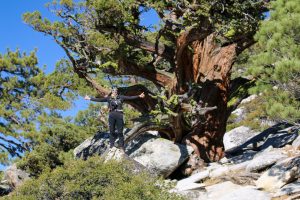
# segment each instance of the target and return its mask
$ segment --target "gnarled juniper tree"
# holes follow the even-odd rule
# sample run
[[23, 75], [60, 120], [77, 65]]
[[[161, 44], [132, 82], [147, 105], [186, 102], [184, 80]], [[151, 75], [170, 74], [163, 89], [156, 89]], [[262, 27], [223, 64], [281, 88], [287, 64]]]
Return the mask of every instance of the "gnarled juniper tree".
[[[190, 143], [201, 157], [207, 161], [219, 159], [223, 153], [223, 146], [222, 139], [225, 132], [226, 122], [231, 111], [237, 104], [228, 107], [227, 103], [236, 88], [241, 84], [246, 83], [240, 79], [230, 80], [231, 69], [237, 56], [254, 43], [253, 36], [257, 30], [259, 22], [263, 19], [263, 14], [267, 9], [267, 1], [259, 0], [244, 1], [240, 0], [218, 0], [214, 1], [202, 0], [182, 0], [178, 1], [158, 0], [92, 0], [82, 1], [63, 0], [53, 2], [49, 7], [61, 19], [54, 22], [42, 18], [39, 12], [28, 13], [24, 14], [24, 20], [36, 30], [52, 37], [63, 48], [73, 65], [73, 70], [102, 96], [106, 95], [110, 92], [97, 78], [97, 74], [104, 73], [115, 75], [124, 75], [137, 76], [153, 82], [160, 92], [155, 94], [142, 84], [121, 88], [121, 94], [132, 95], [142, 92], [147, 93], [146, 98], [129, 103], [149, 118], [134, 128], [136, 132], [149, 129], [155, 129], [174, 141]], [[141, 15], [149, 11], [154, 10], [162, 21], [154, 28], [141, 25]]]

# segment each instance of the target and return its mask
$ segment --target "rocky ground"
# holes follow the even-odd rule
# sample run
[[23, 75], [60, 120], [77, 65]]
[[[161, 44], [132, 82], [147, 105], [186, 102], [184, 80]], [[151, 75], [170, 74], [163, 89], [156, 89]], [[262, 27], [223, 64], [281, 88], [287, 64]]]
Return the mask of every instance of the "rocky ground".
[[[127, 146], [126, 151], [129, 157], [142, 165], [148, 170], [155, 174], [166, 178], [166, 182], [175, 185], [169, 192], [175, 192], [190, 199], [197, 199], [216, 200], [220, 199], [229, 200], [237, 199], [241, 200], [254, 199], [258, 200], [263, 199], [295, 199], [300, 198], [300, 144], [299, 127], [283, 123], [272, 126], [262, 132], [255, 132], [247, 127], [238, 127], [226, 133], [224, 137], [224, 143], [226, 156], [221, 161], [206, 165], [195, 163], [196, 166], [191, 166], [193, 172], [191, 176], [180, 180], [170, 179], [182, 164], [187, 165], [186, 161], [192, 152], [191, 148], [181, 144], [177, 144], [159, 137], [156, 133], [145, 133], [133, 141]], [[96, 153], [100, 155], [103, 153], [99, 146], [104, 147], [108, 141], [103, 137], [95, 137], [87, 140], [81, 145], [75, 149], [74, 155], [79, 158], [85, 158]], [[118, 149], [111, 149], [108, 154], [112, 154]], [[113, 155], [108, 158], [112, 159]]]
[[[224, 137], [224, 143], [226, 156], [218, 162], [210, 163], [205, 165], [200, 161], [187, 165], [193, 169], [190, 176], [183, 178], [183, 174], [176, 179], [172, 178], [175, 174], [184, 171], [179, 169], [183, 166], [186, 171], [187, 159], [192, 155], [192, 148], [181, 144], [177, 144], [162, 138], [155, 132], [147, 132], [137, 138], [128, 144], [126, 150], [126, 154], [122, 154], [117, 148], [108, 149], [108, 140], [107, 133], [99, 133], [93, 137], [89, 138], [74, 150], [74, 157], [84, 159], [96, 154], [105, 158], [105, 160], [114, 159], [118, 160], [125, 159], [134, 163], [134, 170], [138, 171], [148, 170], [154, 175], [165, 177], [165, 183], [174, 186], [169, 192], [175, 192], [189, 199], [222, 200], [243, 200], [292, 199], [300, 199], [300, 144], [299, 127], [294, 126], [282, 123], [276, 125], [261, 132], [255, 132], [247, 127], [238, 127], [226, 133]], [[0, 186], [2, 194], [10, 192], [22, 182], [28, 178], [28, 174], [18, 169], [13, 165], [6, 170], [5, 174]]]
[[[78, 159], [86, 159], [93, 155], [97, 155], [102, 156], [106, 160], [112, 159], [119, 160], [125, 159], [133, 163], [133, 168], [137, 173], [144, 170], [150, 171], [152, 175], [164, 177], [166, 182], [162, 184], [171, 186], [170, 192], [174, 192], [189, 199], [208, 200], [263, 200], [300, 199], [300, 127], [285, 123], [280, 123], [276, 124], [267, 122], [271, 127], [261, 132], [251, 130], [251, 128], [245, 126], [241, 126], [227, 132], [224, 136], [225, 157], [219, 161], [207, 164], [193, 154], [193, 148], [182, 144], [178, 144], [160, 137], [157, 132], [147, 132], [141, 135], [129, 143], [126, 148], [126, 154], [124, 154], [116, 148], [108, 149], [108, 133], [99, 133], [92, 137], [87, 139], [74, 150], [74, 157]], [[0, 185], [0, 194], [7, 194], [29, 177], [27, 173], [18, 169], [13, 165], [6, 170]], [[237, 120], [244, 117], [238, 115]], [[245, 114], [241, 111], [241, 115]]]
[[[224, 200], [232, 200], [236, 199], [243, 200], [254, 199], [258, 200], [271, 199], [300, 199], [300, 144], [299, 127], [289, 126], [285, 124], [273, 126], [273, 127], [247, 139], [247, 135], [250, 130], [243, 127], [239, 127], [225, 134], [226, 142], [225, 147], [231, 147], [226, 149], [227, 156], [218, 162], [211, 163], [189, 177], [178, 181], [175, 188], [171, 191], [184, 195], [189, 199]], [[243, 136], [245, 141], [241, 141], [241, 137], [236, 136]]]

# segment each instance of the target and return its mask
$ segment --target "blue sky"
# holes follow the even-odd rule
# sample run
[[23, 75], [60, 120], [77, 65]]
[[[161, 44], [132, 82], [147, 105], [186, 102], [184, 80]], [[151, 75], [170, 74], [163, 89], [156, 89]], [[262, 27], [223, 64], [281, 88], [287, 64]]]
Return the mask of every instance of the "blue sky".
[[51, 13], [43, 6], [48, 1], [42, 0], [37, 1], [29, 0], [11, 0], [3, 2], [0, 8], [0, 22], [1, 26], [0, 37], [0, 52], [4, 53], [8, 47], [13, 50], [17, 48], [21, 49], [22, 51], [29, 52], [37, 48], [38, 50], [37, 55], [39, 59], [39, 66], [48, 65], [46, 72], [52, 71], [55, 64], [59, 59], [65, 56], [63, 51], [51, 38], [44, 35], [40, 33], [36, 32], [22, 21], [22, 14], [29, 11], [33, 11], [38, 10], [45, 16], [49, 18], [53, 18]]
[[[26, 12], [31, 12], [37, 10], [41, 12], [43, 17], [45, 17], [51, 20], [55, 19], [53, 15], [44, 5], [50, 0], [10, 0], [2, 2], [0, 9], [0, 22], [1, 26], [0, 37], [0, 52], [1, 54], [5, 53], [8, 48], [14, 50], [18, 48], [22, 51], [27, 52], [37, 49], [37, 56], [39, 61], [39, 65], [42, 69], [45, 65], [46, 67], [45, 73], [49, 73], [53, 71], [55, 66], [55, 63], [62, 58], [66, 57], [64, 51], [55, 43], [53, 39], [41, 33], [35, 31], [30, 27], [22, 21], [22, 15]], [[63, 116], [74, 116], [80, 110], [87, 109], [89, 102], [79, 98], [75, 103], [75, 104], [70, 110], [63, 112]], [[142, 16], [142, 24], [149, 25], [154, 22], [158, 23], [158, 16], [153, 10]]]

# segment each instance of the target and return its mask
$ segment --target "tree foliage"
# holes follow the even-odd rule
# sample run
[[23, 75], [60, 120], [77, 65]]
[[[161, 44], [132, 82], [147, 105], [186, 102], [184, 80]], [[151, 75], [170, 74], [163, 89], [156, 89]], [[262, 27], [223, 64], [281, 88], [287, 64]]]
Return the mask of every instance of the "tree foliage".
[[[153, 63], [159, 55], [163, 59], [154, 63], [155, 67], [166, 69], [168, 67], [174, 68], [173, 52], [176, 47], [176, 39], [182, 32], [192, 28], [198, 28], [201, 30], [205, 30], [209, 33], [215, 32], [219, 37], [223, 44], [239, 40], [249, 35], [254, 34], [257, 29], [258, 23], [263, 17], [262, 13], [265, 8], [263, 1], [242, 1], [238, 0], [224, 1], [201, 1], [197, 2], [185, 0], [181, 1], [145, 1], [133, 0], [125, 1], [111, 0], [107, 1], [101, 0], [90, 0], [81, 2], [63, 1], [54, 1], [49, 6], [56, 15], [63, 20], [52, 22], [47, 19], [43, 19], [39, 11], [24, 14], [24, 21], [29, 24], [38, 31], [43, 32], [54, 37], [56, 41], [68, 54], [74, 64], [80, 65], [77, 70], [82, 70], [82, 73], [97, 73], [100, 69], [114, 74], [143, 76], [151, 80], [146, 74], [139, 74], [140, 69], [137, 68], [153, 67]], [[161, 19], [161, 23], [157, 31], [152, 26], [148, 27], [141, 24], [141, 15], [149, 11], [150, 9], [154, 9]], [[129, 60], [131, 64], [135, 64], [136, 72], [130, 71], [123, 71], [120, 60], [125, 66]], [[73, 54], [77, 55], [80, 59], [76, 59]], [[150, 46], [155, 44], [158, 47]], [[194, 32], [196, 36], [199, 32]]]
[[255, 38], [258, 42], [256, 52], [250, 59], [251, 68], [249, 68], [249, 72], [257, 81], [253, 92], [262, 92], [264, 97], [266, 100], [266, 113], [273, 119], [299, 123], [300, 115], [299, 109], [300, 105], [300, 26], [298, 22], [300, 19], [300, 6], [297, 0], [279, 0], [272, 2], [271, 7], [270, 18], [262, 23], [260, 28]]
[[18, 167], [25, 170], [33, 176], [37, 177], [42, 173], [53, 169], [65, 163], [65, 161], [72, 159], [72, 150], [76, 147], [89, 136], [94, 134], [96, 132], [90, 132], [86, 127], [77, 125], [71, 121], [67, 119], [61, 117], [55, 113], [54, 114], [39, 116], [40, 129], [38, 133], [35, 138], [31, 140], [33, 144], [32, 145], [33, 147], [31, 151], [26, 153], [18, 162]]
[[86, 85], [82, 79], [79, 79], [78, 75], [74, 73], [68, 61], [62, 60], [57, 63], [55, 70], [51, 73], [46, 75], [38, 66], [38, 60], [35, 54], [37, 52], [32, 52], [28, 55], [17, 50], [14, 52], [9, 50], [4, 55], [0, 55], [0, 78], [1, 82], [0, 91], [1, 98], [0, 121], [0, 157], [2, 163], [8, 163], [9, 159], [16, 156], [21, 157], [22, 153], [31, 149], [37, 142], [37, 138], [41, 137], [45, 132], [41, 130], [51, 117], [50, 113], [60, 110], [65, 110], [71, 107], [73, 101], [78, 95], [90, 90]]
[[1, 81], [0, 88], [1, 101], [0, 116], [0, 148], [1, 162], [7, 162], [8, 156], [18, 156], [27, 149], [22, 143], [21, 138], [25, 138], [29, 135], [36, 133], [36, 128], [34, 121], [40, 111], [40, 107], [33, 101], [31, 101], [33, 97], [38, 95], [39, 88], [36, 81], [34, 79], [41, 76], [41, 71], [37, 66], [37, 59], [34, 52], [32, 52], [28, 55], [17, 50], [15, 52], [8, 50], [6, 54], [0, 56], [0, 74], [1, 72], [0, 81]]

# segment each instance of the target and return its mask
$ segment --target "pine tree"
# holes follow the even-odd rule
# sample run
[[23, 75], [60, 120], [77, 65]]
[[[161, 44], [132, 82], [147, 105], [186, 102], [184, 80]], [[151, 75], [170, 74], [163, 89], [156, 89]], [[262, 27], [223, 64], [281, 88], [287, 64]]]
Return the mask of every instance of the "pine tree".
[[[79, 93], [83, 94], [89, 90], [83, 80], [78, 77], [71, 68], [69, 62], [65, 60], [58, 62], [55, 71], [47, 75], [38, 67], [38, 61], [34, 51], [28, 55], [17, 50], [14, 52], [9, 50], [4, 55], [0, 55], [0, 96], [1, 101], [0, 116], [0, 162], [4, 164], [9, 162], [13, 157], [21, 157], [25, 151], [30, 151], [37, 143], [37, 138], [41, 137], [46, 134], [40, 129], [44, 127], [43, 122], [56, 115], [50, 113], [60, 110], [65, 110], [71, 107], [73, 100], [75, 100]], [[52, 127], [54, 130], [59, 124]]]
[[34, 52], [32, 52], [28, 55], [17, 50], [15, 52], [8, 50], [6, 54], [0, 56], [0, 74], [1, 72], [0, 81], [1, 81], [0, 88], [1, 101], [0, 112], [0, 154], [1, 162], [7, 162], [9, 157], [19, 156], [28, 148], [22, 144], [27, 136], [36, 132], [36, 126], [33, 122], [40, 111], [39, 106], [33, 102], [30, 98], [38, 95], [39, 87], [33, 79], [41, 75], [41, 71], [37, 66], [37, 59]]
[[259, 52], [250, 58], [250, 64], [253, 66], [249, 69], [249, 73], [256, 79], [256, 86], [253, 90], [256, 92], [262, 92], [266, 101], [266, 112], [273, 120], [293, 122], [299, 123], [300, 115], [300, 32], [300, 5], [298, 0], [278, 0], [271, 3], [270, 18], [262, 23], [258, 32], [255, 37], [258, 42], [256, 52]]

